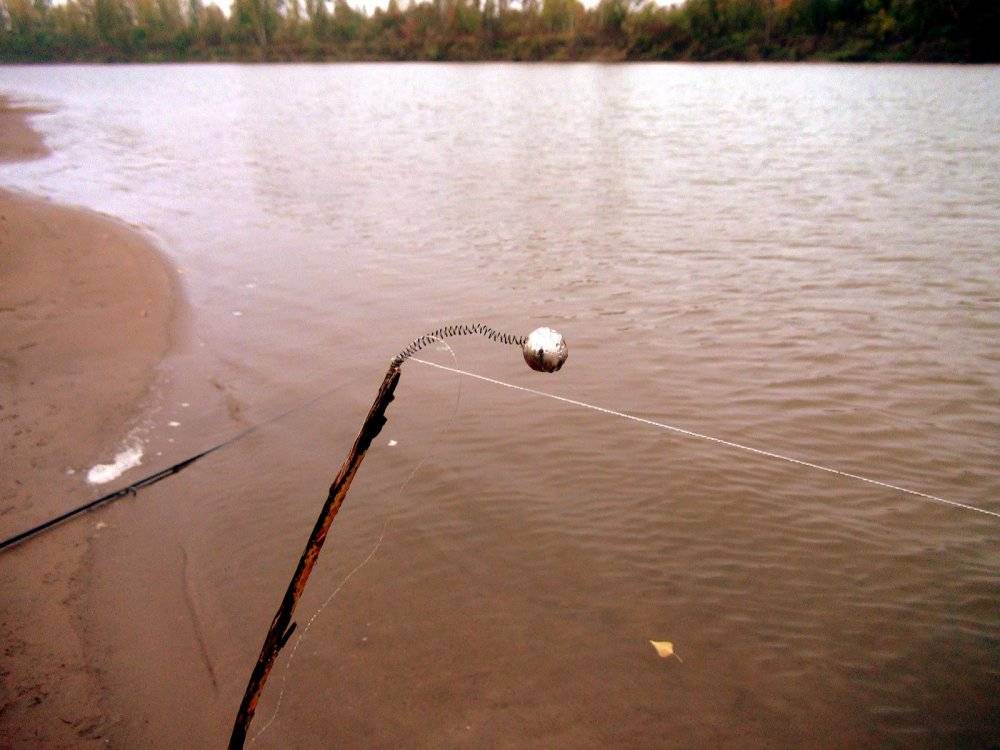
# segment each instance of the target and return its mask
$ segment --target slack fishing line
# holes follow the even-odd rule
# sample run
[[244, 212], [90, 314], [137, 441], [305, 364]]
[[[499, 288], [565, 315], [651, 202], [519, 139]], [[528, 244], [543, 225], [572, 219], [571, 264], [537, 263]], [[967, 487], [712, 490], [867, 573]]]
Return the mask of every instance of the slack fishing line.
[[[455, 400], [450, 416], [444, 426], [437, 429], [431, 440], [431, 446], [438, 446], [425, 451], [422, 457], [399, 486], [390, 504], [380, 532], [368, 554], [352, 569], [347, 573], [307, 621], [295, 641], [286, 661], [279, 692], [273, 713], [260, 729], [251, 737], [249, 744], [253, 745], [275, 721], [281, 709], [296, 653], [314, 624], [350, 580], [375, 557], [385, 539], [402, 495], [413, 479], [423, 466], [438, 453], [443, 439], [451, 430], [459, 410], [462, 396], [462, 377], [456, 379], [457, 384]], [[450, 355], [457, 369], [459, 363], [457, 354], [444, 338], [430, 333], [411, 343], [404, 352], [410, 351], [403, 360], [433, 341], [439, 341]], [[414, 349], [418, 342], [423, 342]]]
[[242, 750], [251, 724], [271, 670], [279, 654], [296, 628], [294, 613], [334, 521], [345, 501], [351, 485], [373, 441], [387, 422], [386, 412], [394, 397], [401, 375], [401, 368], [407, 359], [433, 340], [455, 335], [481, 334], [499, 343], [520, 346], [525, 361], [533, 370], [552, 373], [560, 369], [568, 357], [568, 350], [561, 334], [549, 328], [536, 329], [526, 337], [503, 334], [481, 324], [448, 327], [435, 331], [416, 340], [392, 359], [370, 409], [354, 443], [330, 486], [324, 503], [266, 634], [257, 660], [251, 672], [234, 722], [229, 744], [230, 750]]

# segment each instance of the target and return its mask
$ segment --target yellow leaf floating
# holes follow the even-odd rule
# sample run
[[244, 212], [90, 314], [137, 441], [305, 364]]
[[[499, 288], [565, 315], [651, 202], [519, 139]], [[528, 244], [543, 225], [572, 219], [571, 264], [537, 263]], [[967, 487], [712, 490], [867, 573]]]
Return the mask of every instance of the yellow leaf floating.
[[666, 658], [673, 656], [682, 662], [682, 661], [678, 655], [674, 653], [674, 648], [672, 642], [662, 641], [653, 641], [649, 641], [661, 658]]

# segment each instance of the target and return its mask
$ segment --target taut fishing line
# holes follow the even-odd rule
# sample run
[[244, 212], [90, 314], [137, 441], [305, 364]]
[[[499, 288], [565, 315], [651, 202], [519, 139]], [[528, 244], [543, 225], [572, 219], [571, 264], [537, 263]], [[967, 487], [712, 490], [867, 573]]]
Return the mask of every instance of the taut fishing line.
[[1000, 513], [905, 487], [803, 460], [697, 432], [569, 398], [506, 382], [463, 370], [411, 357], [412, 361], [428, 366], [451, 372], [492, 384], [542, 397], [668, 431], [688, 437], [706, 441], [747, 452], [760, 456], [797, 465], [856, 480], [887, 489], [954, 507], [1000, 518]]
[[[281, 685], [273, 714], [250, 739], [251, 746], [273, 724], [280, 711], [296, 652], [314, 623], [355, 574], [367, 565], [376, 555], [386, 536], [399, 500], [407, 487], [419, 470], [438, 452], [432, 447], [424, 455], [399, 486], [391, 502], [378, 537], [368, 554], [344, 577], [307, 621], [295, 641], [285, 663]], [[459, 335], [482, 332], [467, 326], [456, 326], [436, 331], [412, 342], [393, 362], [400, 363], [433, 341], [440, 342], [449, 352], [458, 372], [458, 357], [454, 350], [444, 339], [444, 335]], [[456, 378], [457, 385], [455, 402], [448, 420], [432, 438], [432, 444], [439, 446], [443, 437], [451, 430], [459, 409], [462, 395], [462, 378]], [[448, 332], [458, 328], [467, 329], [460, 333]], [[485, 334], [495, 341], [501, 340]], [[505, 340], [500, 343], [517, 343]], [[487, 328], [477, 324], [476, 328]]]

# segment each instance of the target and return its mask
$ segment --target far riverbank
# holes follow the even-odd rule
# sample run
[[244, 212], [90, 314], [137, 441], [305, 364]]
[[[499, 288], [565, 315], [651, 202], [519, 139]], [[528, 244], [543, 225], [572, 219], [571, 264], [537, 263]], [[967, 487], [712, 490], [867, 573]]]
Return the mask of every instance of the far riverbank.
[[235, 0], [227, 16], [218, 5], [207, 4], [187, 13], [176, 0], [164, 0], [155, 14], [133, 14], [126, 0], [107, 0], [107, 16], [90, 14], [74, 0], [62, 4], [11, 6], [8, 29], [0, 25], [0, 62], [123, 62], [206, 61], [269, 62], [448, 61], [458, 62], [517, 61], [802, 61], [990, 63], [1000, 61], [1000, 15], [995, 4], [926, 2], [867, 3], [814, 0], [807, 2], [748, 0], [689, 0], [681, 3], [633, 4], [620, 0], [604, 0], [589, 7], [567, 0], [530, 1], [514, 7], [503, 1], [391, 3], [370, 13], [339, 0], [331, 11], [324, 1], [283, 12], [274, 0], [253, 3]]

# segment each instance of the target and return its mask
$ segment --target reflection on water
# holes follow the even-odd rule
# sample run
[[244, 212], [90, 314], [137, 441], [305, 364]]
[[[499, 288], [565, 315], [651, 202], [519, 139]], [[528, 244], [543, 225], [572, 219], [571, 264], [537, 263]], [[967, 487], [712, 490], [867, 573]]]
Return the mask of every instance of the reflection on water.
[[[121, 736], [138, 745], [223, 741], [259, 643], [329, 482], [363, 417], [388, 359], [411, 338], [442, 323], [479, 320], [521, 333], [545, 323], [566, 333], [572, 356], [560, 374], [528, 372], [516, 352], [474, 339], [454, 343], [459, 367], [999, 511], [1000, 313], [1000, 88], [995, 67], [349, 65], [5, 68], [4, 88], [60, 107], [38, 121], [57, 152], [46, 161], [5, 168], [4, 181], [118, 214], [149, 228], [179, 268], [192, 309], [189, 334], [166, 365], [156, 418], [166, 424], [182, 401], [199, 405], [171, 435], [197, 446], [339, 384], [334, 394], [147, 491], [148, 503], [111, 509], [118, 530], [94, 550], [93, 630], [115, 705], [122, 705]], [[409, 363], [386, 427], [360, 474], [302, 607], [304, 621], [387, 528], [380, 553], [349, 582], [300, 647], [276, 723], [259, 740], [261, 746], [748, 746], [982, 745], [997, 741], [999, 533], [994, 519], [677, 436]], [[684, 662], [657, 659], [649, 640], [671, 640]], [[260, 715], [273, 711], [284, 667], [279, 663]], [[397, 489], [422, 457], [428, 460], [401, 494]], [[161, 637], [192, 659], [167, 658]], [[192, 616], [161, 617], [175, 601]], [[181, 453], [150, 432], [152, 448]], [[128, 616], [102, 622], [105, 605]], [[158, 553], [135, 542], [156, 537]]]

